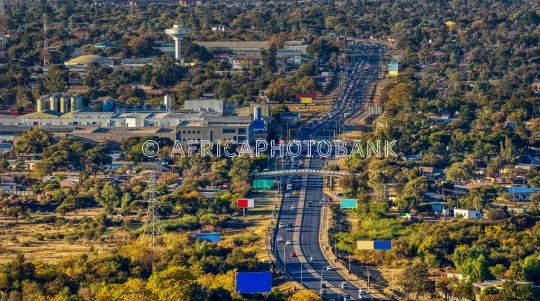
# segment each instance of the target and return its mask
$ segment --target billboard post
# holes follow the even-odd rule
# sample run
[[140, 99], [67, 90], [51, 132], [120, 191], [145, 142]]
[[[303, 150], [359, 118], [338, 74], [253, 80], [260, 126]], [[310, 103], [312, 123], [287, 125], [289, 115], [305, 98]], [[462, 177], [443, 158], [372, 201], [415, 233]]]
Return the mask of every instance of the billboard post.
[[238, 199], [237, 202], [237, 208], [242, 208], [243, 210], [243, 214], [245, 217], [245, 212], [246, 208], [254, 208], [254, 199]]
[[398, 76], [398, 62], [389, 62], [389, 76], [393, 78], [393, 82], [394, 82], [394, 78]]

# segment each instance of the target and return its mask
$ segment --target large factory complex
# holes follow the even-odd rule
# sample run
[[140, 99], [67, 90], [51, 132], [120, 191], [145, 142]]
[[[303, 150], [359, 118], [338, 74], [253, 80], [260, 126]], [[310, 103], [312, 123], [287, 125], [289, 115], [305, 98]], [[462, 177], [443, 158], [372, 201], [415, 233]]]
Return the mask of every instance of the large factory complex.
[[234, 106], [219, 99], [193, 100], [186, 100], [184, 110], [175, 110], [171, 109], [172, 98], [165, 95], [163, 104], [155, 108], [147, 106], [119, 106], [109, 102], [104, 103], [103, 112], [99, 112], [89, 108], [83, 108], [82, 95], [58, 94], [42, 96], [38, 101], [36, 112], [19, 116], [9, 115], [0, 115], [0, 139], [2, 143], [14, 143], [23, 132], [35, 128], [41, 128], [54, 134], [56, 138], [71, 136], [92, 143], [105, 143], [110, 140], [119, 142], [130, 137], [145, 136], [156, 136], [186, 143], [190, 140], [228, 141], [232, 140], [240, 143], [244, 141], [253, 142], [255, 133], [265, 133], [269, 114], [268, 104], [252, 104], [250, 108], [252, 115], [233, 115]]

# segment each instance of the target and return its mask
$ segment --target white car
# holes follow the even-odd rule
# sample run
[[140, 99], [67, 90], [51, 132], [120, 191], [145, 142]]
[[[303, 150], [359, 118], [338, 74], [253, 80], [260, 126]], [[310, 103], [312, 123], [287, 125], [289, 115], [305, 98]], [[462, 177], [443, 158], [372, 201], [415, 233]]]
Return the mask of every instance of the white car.
[[292, 210], [296, 209], [296, 205], [291, 205], [291, 210]]
[[286, 245], [292, 245], [292, 241], [288, 240], [286, 241]]
[[285, 195], [286, 198], [290, 197], [290, 195], [291, 194], [287, 193]]
[[283, 241], [283, 238], [281, 236], [277, 236], [276, 240], [279, 242]]
[[339, 289], [348, 289], [349, 287], [347, 282], [341, 282], [339, 287], [341, 288]]
[[311, 255], [313, 256], [309, 256], [311, 257], [309, 258], [311, 261], [315, 260], [315, 256]]
[[278, 227], [280, 228], [284, 227], [284, 223], [279, 223]]
[[334, 270], [334, 267], [333, 266], [329, 266], [325, 269], [330, 270]]

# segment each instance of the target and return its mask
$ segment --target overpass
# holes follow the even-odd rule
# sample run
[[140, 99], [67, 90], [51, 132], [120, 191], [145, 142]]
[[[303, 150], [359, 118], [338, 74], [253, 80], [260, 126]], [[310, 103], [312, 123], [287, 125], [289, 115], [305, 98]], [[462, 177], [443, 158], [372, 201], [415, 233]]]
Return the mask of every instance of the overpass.
[[286, 170], [268, 171], [264, 172], [252, 173], [255, 178], [272, 177], [276, 177], [284, 175], [309, 175], [330, 176], [341, 176], [352, 175], [356, 177], [357, 173], [353, 173], [341, 171], [332, 171], [316, 169], [290, 169]]

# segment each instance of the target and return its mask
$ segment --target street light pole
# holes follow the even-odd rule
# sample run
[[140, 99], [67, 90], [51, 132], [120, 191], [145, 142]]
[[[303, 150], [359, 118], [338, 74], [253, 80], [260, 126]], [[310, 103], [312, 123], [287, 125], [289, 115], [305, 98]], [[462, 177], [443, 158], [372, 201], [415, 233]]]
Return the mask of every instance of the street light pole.
[[286, 249], [286, 244], [284, 244], [283, 258], [284, 268], [284, 276], [285, 280], [287, 278], [286, 275], [286, 252], [285, 247]]
[[349, 265], [348, 269], [349, 279], [349, 283], [351, 279], [351, 256], [350, 252], [349, 251]]
[[334, 254], [335, 258], [335, 261], [336, 263], [338, 258], [337, 253], [337, 242], [334, 238], [335, 250]]
[[322, 269], [321, 273], [320, 288], [321, 290], [322, 288], [322, 284], [324, 271], [326, 268], [326, 267]]
[[301, 266], [301, 284], [303, 287], [303, 264], [304, 263], [300, 262]]

